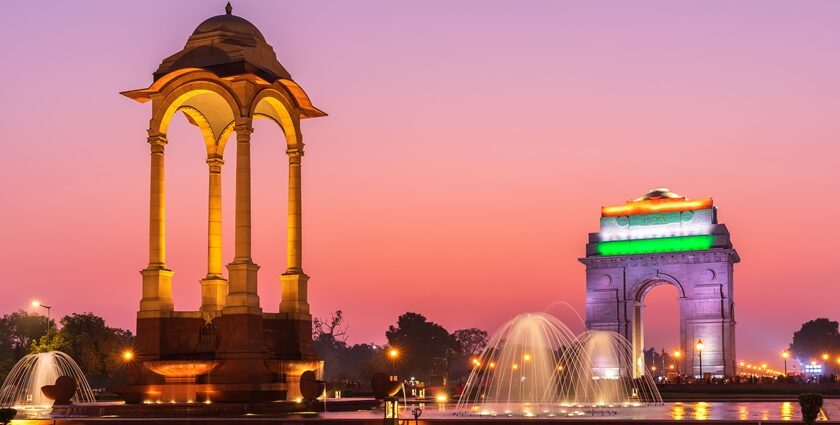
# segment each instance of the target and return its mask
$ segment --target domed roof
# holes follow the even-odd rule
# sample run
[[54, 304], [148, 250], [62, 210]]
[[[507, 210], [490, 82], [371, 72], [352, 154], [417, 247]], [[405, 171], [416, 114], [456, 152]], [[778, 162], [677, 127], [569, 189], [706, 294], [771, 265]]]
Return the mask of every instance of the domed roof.
[[229, 2], [225, 8], [226, 14], [212, 17], [202, 22], [194, 31], [181, 51], [165, 59], [154, 74], [155, 80], [175, 70], [187, 68], [199, 68], [206, 69], [222, 77], [226, 76], [249, 73], [255, 74], [268, 81], [272, 82], [278, 79], [291, 79], [290, 73], [279, 63], [273, 49], [266, 41], [263, 35], [255, 25], [243, 18], [232, 14], [232, 8]]
[[203, 22], [196, 28], [191, 37], [199, 36], [214, 31], [225, 31], [235, 33], [241, 36], [249, 36], [265, 43], [265, 38], [256, 26], [249, 21], [241, 17], [229, 14], [215, 16], [208, 19]]

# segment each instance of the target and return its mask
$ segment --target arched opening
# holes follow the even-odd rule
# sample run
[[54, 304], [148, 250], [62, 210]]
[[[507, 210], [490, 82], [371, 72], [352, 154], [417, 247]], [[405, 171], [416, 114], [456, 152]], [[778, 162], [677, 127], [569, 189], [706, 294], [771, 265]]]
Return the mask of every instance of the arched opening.
[[[168, 266], [178, 274], [173, 278], [172, 293], [179, 310], [195, 311], [203, 302], [204, 292], [198, 281], [212, 274], [222, 279], [226, 273], [223, 266], [225, 253], [216, 249], [214, 254], [210, 254], [207, 249], [195, 249], [199, 247], [208, 247], [208, 239], [214, 239], [213, 245], [217, 246], [221, 233], [208, 230], [208, 208], [210, 187], [222, 183], [211, 177], [208, 158], [221, 158], [226, 141], [231, 138], [236, 113], [226, 92], [208, 88], [205, 82], [202, 87], [187, 85], [169, 95], [159, 108], [153, 123], [159, 131], [167, 135], [166, 158], [166, 205]], [[232, 174], [233, 166], [222, 166], [222, 175]], [[183, 115], [185, 119], [177, 119], [177, 115]], [[218, 193], [222, 190], [218, 187], [214, 193]]]
[[677, 373], [679, 366], [674, 355], [674, 351], [684, 352], [680, 347], [680, 331], [679, 290], [675, 285], [659, 283], [648, 287], [641, 301], [641, 306], [643, 318], [642, 325], [644, 362], [654, 377], [667, 378], [671, 374]]
[[[256, 118], [252, 125], [254, 131], [251, 136], [251, 184], [252, 255], [255, 263], [260, 265], [258, 276], [258, 291], [262, 308], [268, 312], [280, 304], [280, 286], [279, 277], [285, 270], [288, 188], [288, 161], [286, 155], [285, 134], [272, 120]], [[235, 201], [234, 196], [228, 196], [225, 224], [226, 233], [231, 235], [226, 241], [226, 252], [233, 252], [233, 236], [235, 232], [235, 223], [234, 219]], [[230, 188], [231, 194], [235, 189], [235, 178], [231, 175]]]
[[202, 135], [185, 119], [174, 119], [168, 129], [168, 143], [166, 147], [166, 172], [167, 264], [174, 272], [172, 289], [176, 310], [185, 311], [197, 311], [201, 301], [199, 280], [206, 276], [207, 264], [206, 250], [201, 248], [207, 246], [208, 186], [208, 167], [205, 162], [206, 152]]
[[164, 100], [153, 121], [157, 125], [160, 132], [166, 134], [171, 121], [178, 112], [183, 112], [189, 122], [199, 127], [207, 145], [209, 153], [216, 153], [215, 144], [224, 147], [224, 142], [233, 130], [233, 124], [236, 119], [236, 110], [237, 106], [233, 100], [225, 97], [231, 95], [220, 87], [197, 82], [187, 84], [181, 89], [175, 91]]
[[658, 380], [676, 376], [680, 370], [679, 361], [685, 350], [681, 348], [681, 325], [680, 300], [683, 296], [681, 289], [677, 283], [662, 279], [654, 279], [645, 283], [636, 294], [633, 325], [633, 346], [637, 356], [637, 363], [640, 362], [650, 370], [652, 376]]

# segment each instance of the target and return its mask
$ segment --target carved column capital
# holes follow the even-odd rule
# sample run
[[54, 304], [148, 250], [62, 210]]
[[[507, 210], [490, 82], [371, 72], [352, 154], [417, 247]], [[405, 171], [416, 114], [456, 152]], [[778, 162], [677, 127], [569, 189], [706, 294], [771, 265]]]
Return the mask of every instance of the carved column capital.
[[286, 149], [286, 153], [289, 158], [289, 164], [301, 164], [301, 160], [304, 153], [302, 145], [301, 147], [291, 148]]
[[238, 136], [253, 133], [254, 130], [250, 122], [246, 122], [248, 123], [238, 123], [234, 125], [234, 129], [236, 132]]
[[148, 136], [147, 141], [150, 145], [152, 154], [157, 153], [163, 154], [164, 148], [167, 143], [167, 139], [166, 134], [160, 133], [154, 133], [150, 131]]
[[208, 164], [209, 168], [209, 172], [216, 174], [221, 173], [221, 168], [224, 163], [224, 161], [221, 156], [211, 156], [206, 159], [206, 163]]

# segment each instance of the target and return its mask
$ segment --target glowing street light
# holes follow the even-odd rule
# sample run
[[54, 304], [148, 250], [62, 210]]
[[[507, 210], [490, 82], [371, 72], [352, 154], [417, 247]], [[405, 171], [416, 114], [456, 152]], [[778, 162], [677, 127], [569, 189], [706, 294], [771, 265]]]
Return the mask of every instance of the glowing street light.
[[704, 345], [701, 339], [698, 339], [698, 340], [695, 347], [698, 352], [699, 367], [701, 380], [704, 376], [703, 374], [702, 357], [702, 353], [704, 346]]
[[123, 360], [127, 362], [132, 360], [134, 357], [134, 353], [130, 350], [124, 350], [121, 356]]
[[477, 367], [481, 365], [481, 363], [479, 359], [474, 357], [473, 359], [472, 357], [472, 362], [475, 367]]
[[31, 305], [35, 308], [45, 308], [47, 311], [47, 330], [48, 334], [51, 328], [50, 318], [51, 314], [51, 306], [43, 305], [40, 301], [36, 300], [32, 300]]
[[673, 352], [673, 357], [675, 358], [675, 362], [677, 365], [678, 370], [679, 368], [679, 364], [682, 353], [679, 349], [678, 349]]
[[527, 353], [523, 355], [523, 361], [525, 361], [526, 362], [531, 360], [531, 358], [530, 354], [527, 354]]
[[392, 367], [392, 372], [395, 376], [396, 374], [396, 361], [400, 354], [398, 350], [395, 348], [391, 348], [388, 352], [388, 357], [390, 358]]
[[827, 361], [829, 358], [829, 354], [825, 353], [822, 356], [823, 361]]
[[790, 354], [786, 349], [785, 351], [783, 351], [782, 355], [784, 362], [784, 375], [787, 376], [787, 359], [789, 358]]

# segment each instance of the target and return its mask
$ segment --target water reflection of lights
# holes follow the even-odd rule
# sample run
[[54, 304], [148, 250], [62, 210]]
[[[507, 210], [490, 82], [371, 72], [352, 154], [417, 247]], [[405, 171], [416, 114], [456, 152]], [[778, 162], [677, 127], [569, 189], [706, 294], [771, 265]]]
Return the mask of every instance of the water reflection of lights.
[[678, 402], [673, 405], [670, 416], [674, 419], [677, 420], [681, 420], [685, 418], [685, 409], [682, 404]]
[[693, 418], [697, 420], [708, 420], [710, 415], [710, 407], [709, 403], [705, 402], [698, 402], [694, 407]]
[[741, 420], [745, 420], [749, 419], [749, 411], [746, 405], [741, 405], [739, 406], [738, 407], [738, 419]]
[[783, 402], [780, 407], [780, 419], [784, 421], [788, 421], [792, 420], [793, 413], [794, 409], [791, 402]]

